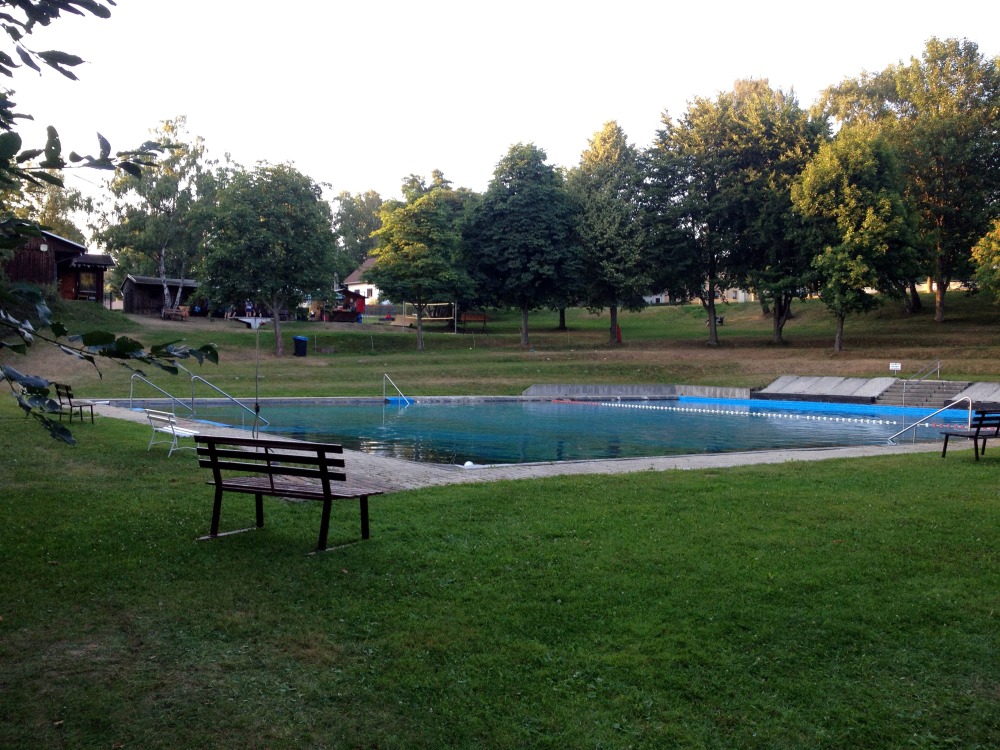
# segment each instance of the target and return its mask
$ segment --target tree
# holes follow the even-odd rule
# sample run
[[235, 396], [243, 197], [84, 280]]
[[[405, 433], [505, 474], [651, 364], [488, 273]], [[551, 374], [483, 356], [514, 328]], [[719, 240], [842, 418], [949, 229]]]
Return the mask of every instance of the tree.
[[1000, 220], [995, 220], [991, 230], [979, 240], [973, 248], [972, 253], [973, 260], [976, 266], [975, 279], [978, 285], [985, 290], [992, 293], [996, 302], [1000, 304]]
[[849, 314], [865, 312], [877, 306], [881, 298], [872, 292], [893, 296], [905, 295], [907, 282], [915, 272], [919, 258], [913, 246], [913, 221], [903, 196], [904, 182], [897, 150], [871, 127], [856, 125], [843, 127], [833, 141], [823, 144], [791, 190], [793, 203], [802, 214], [817, 219], [825, 240], [825, 250], [814, 258], [813, 265], [820, 275], [820, 293], [825, 304], [838, 321], [833, 350], [841, 352], [845, 317]]
[[381, 226], [379, 214], [383, 202], [379, 194], [373, 191], [352, 195], [344, 190], [336, 198], [337, 207], [334, 213], [334, 229], [337, 241], [338, 254], [335, 264], [338, 273], [344, 277], [360, 266], [371, 255], [377, 244], [374, 234]]
[[664, 113], [663, 126], [647, 156], [648, 183], [644, 193], [653, 249], [665, 274], [662, 285], [673, 292], [700, 299], [709, 316], [709, 344], [717, 344], [715, 299], [718, 289], [737, 284], [754, 290], [773, 307], [773, 343], [783, 343], [783, 328], [789, 317], [791, 301], [802, 294], [810, 282], [813, 250], [791, 206], [790, 185], [820, 140], [825, 128], [808, 118], [791, 95], [770, 88], [766, 80], [737, 81], [732, 92], [721, 93], [716, 100], [695, 99], [677, 123]]
[[582, 263], [587, 270], [580, 280], [584, 304], [592, 311], [598, 312], [607, 307], [610, 312], [610, 331], [609, 340], [612, 345], [619, 343], [617, 314], [619, 309], [637, 311], [645, 307], [644, 294], [651, 290], [652, 270], [645, 249], [639, 213], [641, 175], [638, 165], [638, 154], [616, 122], [607, 123], [590, 141], [589, 148], [583, 152], [579, 165], [569, 173], [566, 184], [580, 206], [579, 234], [582, 253]]
[[465, 235], [467, 265], [482, 296], [494, 304], [515, 306], [521, 313], [521, 345], [528, 346], [528, 312], [550, 303], [558, 304], [565, 286], [581, 274], [581, 259], [577, 230], [579, 211], [566, 188], [561, 174], [552, 166], [545, 163], [546, 152], [532, 144], [519, 143], [513, 146], [498, 164], [488, 189], [473, 210]]
[[103, 218], [103, 227], [97, 237], [117, 259], [116, 274], [120, 283], [128, 273], [155, 275], [161, 281], [164, 307], [178, 307], [182, 286], [176, 285], [173, 299], [167, 278], [184, 278], [199, 265], [204, 252], [203, 244], [210, 228], [219, 178], [212, 168], [217, 162], [205, 161], [205, 146], [202, 138], [191, 139], [186, 132], [186, 117], [161, 122], [154, 134], [155, 141], [170, 150], [157, 171], [138, 178], [128, 173], [117, 174], [108, 186], [116, 202]]
[[927, 257], [927, 272], [935, 282], [935, 322], [944, 321], [946, 292], [952, 280], [970, 274], [971, 247], [986, 234], [1000, 210], [1000, 141], [997, 137], [997, 123], [1000, 119], [1000, 60], [985, 58], [972, 41], [932, 38], [927, 42], [921, 58], [890, 66], [880, 73], [842, 82], [824, 93], [825, 110], [845, 123], [871, 121], [879, 125], [902, 153], [906, 171], [906, 196], [919, 219], [920, 240]]
[[323, 200], [321, 187], [289, 165], [259, 164], [253, 171], [235, 170], [228, 183], [219, 190], [213, 226], [205, 262], [206, 287], [215, 302], [222, 304], [241, 304], [246, 299], [267, 309], [274, 321], [277, 356], [284, 354], [280, 322], [282, 313], [300, 302], [309, 291], [330, 287], [332, 280], [331, 258], [335, 244], [330, 206]]
[[467, 193], [451, 189], [450, 185], [444, 182], [424, 192], [413, 192], [408, 203], [391, 202], [384, 204], [380, 215], [381, 227], [376, 233], [379, 243], [374, 252], [377, 261], [364, 276], [391, 299], [413, 303], [417, 312], [417, 351], [423, 351], [423, 311], [428, 303], [454, 300], [466, 294], [471, 281], [460, 265], [461, 227]]

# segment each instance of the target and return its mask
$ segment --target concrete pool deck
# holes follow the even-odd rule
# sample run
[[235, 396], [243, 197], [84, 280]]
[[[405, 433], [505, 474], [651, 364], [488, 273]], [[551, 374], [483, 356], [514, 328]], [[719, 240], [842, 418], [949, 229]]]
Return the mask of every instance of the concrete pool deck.
[[[614, 474], [649, 471], [686, 470], [794, 462], [940, 451], [940, 443], [933, 442], [892, 445], [867, 445], [833, 448], [693, 454], [674, 456], [477, 466], [471, 469], [460, 466], [420, 463], [344, 449], [348, 474], [362, 474], [396, 490], [406, 490], [441, 485], [536, 478], [567, 475]], [[94, 410], [99, 415], [148, 425], [145, 412], [99, 403]], [[246, 435], [246, 431], [229, 428], [208, 426], [202, 423], [179, 419], [179, 424], [205, 434], [221, 434]], [[169, 460], [184, 460], [190, 453], [185, 450]], [[956, 445], [954, 449], [959, 450], [966, 446]]]

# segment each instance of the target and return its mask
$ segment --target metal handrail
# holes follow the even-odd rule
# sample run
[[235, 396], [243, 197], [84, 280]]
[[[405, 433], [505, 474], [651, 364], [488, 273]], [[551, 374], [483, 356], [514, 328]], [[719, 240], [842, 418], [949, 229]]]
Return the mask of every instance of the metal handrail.
[[903, 381], [903, 392], [902, 396], [903, 406], [906, 406], [906, 392], [907, 384], [913, 382], [920, 382], [928, 377], [932, 371], [936, 371], [937, 379], [940, 379], [940, 374], [941, 360], [939, 359], [929, 363], [922, 368], [914, 375]]
[[254, 416], [255, 420], [267, 425], [271, 424], [267, 420], [258, 413], [235, 398], [205, 379], [200, 376], [192, 375], [191, 384], [192, 396], [191, 394], [192, 413], [194, 409], [195, 396], [194, 391], [195, 381], [200, 381], [240, 407], [244, 411]]
[[129, 408], [133, 408], [134, 381], [137, 379], [142, 381], [157, 391], [161, 393], [173, 402], [187, 409], [193, 414], [195, 408], [178, 399], [150, 381], [142, 375], [135, 373], [130, 377], [130, 385]]
[[950, 409], [962, 402], [968, 402], [968, 425], [971, 429], [973, 405], [971, 397], [963, 397], [922, 418], [891, 436], [887, 440], [888, 443], [893, 443], [894, 439], [907, 431], [916, 427], [942, 412]]
[[387, 401], [385, 383], [388, 381], [407, 405], [411, 404], [413, 402], [406, 397], [398, 387], [387, 374], [383, 374], [383, 401]]

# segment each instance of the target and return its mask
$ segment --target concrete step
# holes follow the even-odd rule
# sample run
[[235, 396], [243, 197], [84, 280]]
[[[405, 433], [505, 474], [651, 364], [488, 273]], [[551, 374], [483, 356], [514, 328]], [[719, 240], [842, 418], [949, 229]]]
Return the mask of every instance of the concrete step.
[[926, 380], [910, 383], [903, 381], [898, 381], [888, 388], [877, 398], [875, 403], [881, 405], [910, 406], [926, 408], [940, 408], [952, 400], [959, 393], [969, 387], [970, 383], [966, 381], [933, 381]]

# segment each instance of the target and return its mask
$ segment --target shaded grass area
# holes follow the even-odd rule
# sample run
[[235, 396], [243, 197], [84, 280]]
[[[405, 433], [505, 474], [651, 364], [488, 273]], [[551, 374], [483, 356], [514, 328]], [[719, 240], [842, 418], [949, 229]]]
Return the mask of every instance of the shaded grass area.
[[[997, 456], [975, 463], [968, 451], [847, 461], [442, 487], [372, 499], [372, 540], [319, 555], [305, 555], [315, 542], [319, 506], [268, 501], [266, 529], [209, 543], [193, 541], [208, 527], [211, 494], [190, 453], [146, 452], [147, 428], [106, 419], [77, 428], [77, 449], [45, 438], [0, 404], [0, 455], [5, 456], [0, 501], [0, 747], [302, 748], [664, 748], [997, 747], [1000, 743], [1000, 692]], [[356, 505], [336, 507], [331, 544], [358, 536]], [[224, 505], [224, 527], [251, 525], [253, 502], [231, 496]]]

